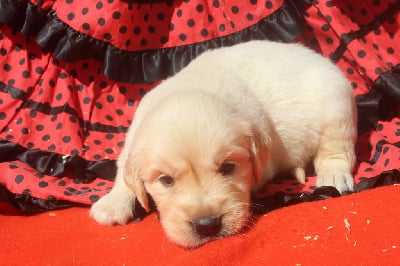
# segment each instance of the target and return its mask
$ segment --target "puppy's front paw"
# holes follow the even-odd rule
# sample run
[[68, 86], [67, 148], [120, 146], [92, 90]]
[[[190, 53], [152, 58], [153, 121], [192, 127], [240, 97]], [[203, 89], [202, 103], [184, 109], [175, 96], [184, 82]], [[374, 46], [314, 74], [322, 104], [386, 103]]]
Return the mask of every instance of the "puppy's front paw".
[[122, 198], [115, 195], [111, 192], [105, 196], [95, 203], [91, 208], [90, 212], [90, 216], [94, 218], [97, 222], [103, 225], [108, 225], [110, 226], [118, 224], [124, 225], [129, 223], [134, 214], [135, 197], [133, 196]]
[[332, 186], [336, 188], [340, 193], [346, 192], [350, 192], [354, 190], [354, 183], [352, 175], [349, 173], [339, 171], [337, 172], [331, 172], [323, 174], [318, 177], [316, 181], [316, 185], [319, 187], [324, 186]]

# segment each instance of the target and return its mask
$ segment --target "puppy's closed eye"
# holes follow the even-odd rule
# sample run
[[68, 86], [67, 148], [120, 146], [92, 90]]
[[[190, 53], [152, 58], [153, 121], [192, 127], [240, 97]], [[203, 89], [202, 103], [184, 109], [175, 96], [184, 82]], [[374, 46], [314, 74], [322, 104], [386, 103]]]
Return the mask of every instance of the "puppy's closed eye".
[[218, 170], [218, 172], [222, 174], [223, 176], [227, 176], [232, 174], [234, 172], [236, 165], [234, 162], [224, 162], [220, 167]]

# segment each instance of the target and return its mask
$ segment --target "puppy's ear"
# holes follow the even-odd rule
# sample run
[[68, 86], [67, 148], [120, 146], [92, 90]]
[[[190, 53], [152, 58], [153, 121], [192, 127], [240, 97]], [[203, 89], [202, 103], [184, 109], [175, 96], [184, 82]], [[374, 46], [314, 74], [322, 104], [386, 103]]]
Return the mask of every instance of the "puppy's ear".
[[140, 175], [140, 171], [131, 154], [129, 154], [124, 167], [125, 174], [124, 175], [124, 180], [127, 185], [133, 192], [136, 196], [138, 200], [141, 205], [146, 211], [150, 211], [147, 194], [145, 188], [144, 183]]
[[254, 184], [259, 184], [262, 180], [269, 155], [271, 147], [271, 141], [268, 137], [261, 133], [258, 128], [252, 128], [252, 133], [250, 137], [250, 144], [251, 160], [253, 165], [254, 179]]

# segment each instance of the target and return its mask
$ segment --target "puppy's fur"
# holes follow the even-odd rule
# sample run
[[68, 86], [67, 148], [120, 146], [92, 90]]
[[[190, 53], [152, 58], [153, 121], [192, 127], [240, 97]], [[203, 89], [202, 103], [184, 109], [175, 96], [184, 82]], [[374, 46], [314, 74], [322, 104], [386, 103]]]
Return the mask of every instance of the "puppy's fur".
[[250, 194], [278, 173], [291, 171], [301, 182], [305, 179], [304, 168], [312, 161], [318, 175], [317, 186], [334, 186], [341, 192], [353, 190], [352, 169], [355, 161], [354, 146], [356, 135], [356, 116], [353, 94], [348, 82], [339, 69], [327, 59], [298, 44], [287, 44], [265, 41], [252, 41], [231, 47], [205, 52], [174, 77], [167, 79], [143, 98], [127, 136], [126, 143], [118, 162], [118, 172], [113, 190], [97, 202], [91, 209], [91, 216], [100, 223], [107, 225], [128, 223], [133, 214], [135, 196], [143, 207], [148, 209], [147, 191], [153, 198], [159, 211], [162, 225], [171, 240], [185, 247], [194, 247], [213, 239], [238, 233], [245, 225], [249, 218]]

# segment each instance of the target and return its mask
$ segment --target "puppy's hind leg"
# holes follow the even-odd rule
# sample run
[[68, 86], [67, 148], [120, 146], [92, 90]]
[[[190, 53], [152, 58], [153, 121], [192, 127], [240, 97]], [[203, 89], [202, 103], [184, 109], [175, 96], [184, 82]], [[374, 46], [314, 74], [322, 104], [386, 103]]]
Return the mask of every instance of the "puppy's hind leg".
[[356, 131], [353, 117], [342, 117], [334, 120], [329, 120], [329, 124], [324, 125], [321, 133], [319, 147], [314, 162], [314, 166], [318, 177], [316, 183], [317, 186], [333, 186], [341, 193], [348, 191], [353, 191], [354, 183], [352, 173], [355, 161], [355, 143]]

